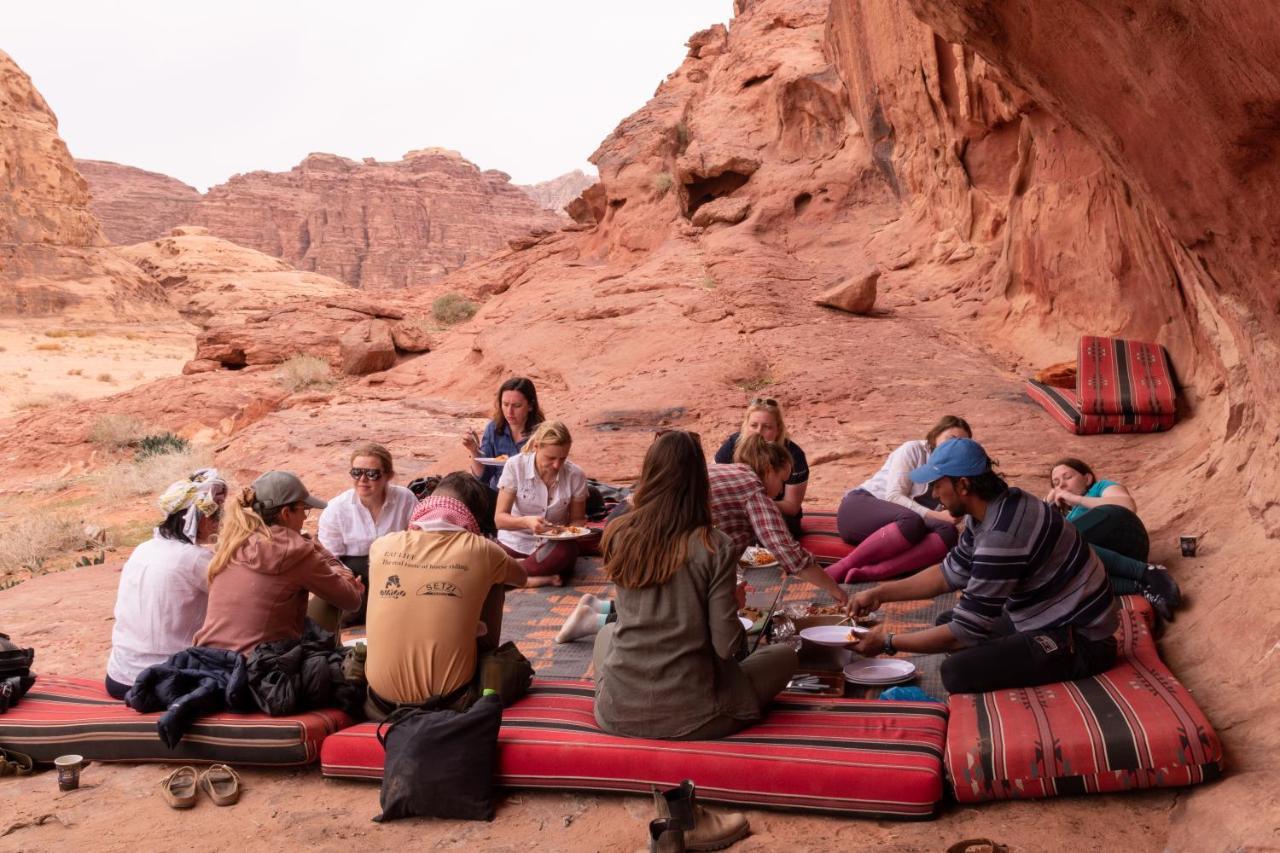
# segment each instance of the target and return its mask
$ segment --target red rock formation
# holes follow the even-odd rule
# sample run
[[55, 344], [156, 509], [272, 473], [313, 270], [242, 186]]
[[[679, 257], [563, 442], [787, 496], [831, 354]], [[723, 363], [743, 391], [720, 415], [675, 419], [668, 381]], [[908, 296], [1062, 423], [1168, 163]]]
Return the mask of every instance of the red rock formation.
[[91, 196], [89, 208], [99, 221], [107, 238], [116, 245], [128, 245], [154, 239], [166, 234], [174, 227], [189, 221], [193, 210], [202, 195], [194, 188], [165, 175], [107, 161], [77, 159], [74, 165], [88, 184]]
[[518, 187], [528, 195], [542, 208], [559, 214], [563, 213], [565, 207], [596, 181], [593, 177], [588, 176], [580, 170], [575, 170], [558, 177], [531, 185], [518, 185]]
[[173, 316], [160, 288], [145, 275], [104, 248], [107, 242], [88, 207], [89, 194], [63, 141], [58, 137], [56, 118], [27, 75], [4, 53], [0, 51], [0, 314], [32, 315], [66, 313], [103, 318], [153, 318]]
[[356, 287], [401, 288], [425, 283], [504, 246], [507, 240], [535, 229], [552, 230], [563, 224], [563, 219], [541, 209], [500, 171], [482, 171], [455, 152], [437, 148], [409, 152], [401, 162], [378, 162], [368, 158], [362, 163], [327, 154], [313, 154], [287, 173], [252, 172], [210, 189], [192, 215], [192, 221], [209, 229], [215, 235], [284, 259], [298, 269], [334, 277]]
[[231, 323], [284, 303], [300, 299], [324, 300], [352, 293], [352, 287], [329, 277], [296, 270], [284, 261], [209, 235], [206, 229], [196, 226], [181, 226], [173, 229], [167, 236], [119, 249], [119, 254], [143, 270], [164, 288], [169, 300], [185, 318], [201, 326]]

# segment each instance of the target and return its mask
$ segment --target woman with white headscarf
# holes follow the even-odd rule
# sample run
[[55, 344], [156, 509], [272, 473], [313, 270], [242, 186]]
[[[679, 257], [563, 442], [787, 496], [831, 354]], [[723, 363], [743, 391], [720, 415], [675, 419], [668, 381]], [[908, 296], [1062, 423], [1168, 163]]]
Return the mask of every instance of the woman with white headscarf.
[[208, 595], [208, 567], [213, 553], [204, 547], [218, 532], [222, 504], [228, 489], [216, 469], [201, 469], [185, 480], [174, 482], [157, 501], [166, 518], [154, 531], [153, 538], [137, 546], [123, 567], [115, 608], [112, 646], [106, 669], [105, 688], [113, 698], [122, 699], [144, 668], [167, 661], [172, 655], [191, 646], [194, 635], [204, 622]]

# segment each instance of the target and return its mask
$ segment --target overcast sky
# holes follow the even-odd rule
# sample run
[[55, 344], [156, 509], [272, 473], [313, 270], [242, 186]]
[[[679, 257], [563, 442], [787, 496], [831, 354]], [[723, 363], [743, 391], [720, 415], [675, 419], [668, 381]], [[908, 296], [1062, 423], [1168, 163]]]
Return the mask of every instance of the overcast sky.
[[436, 146], [456, 149], [482, 168], [502, 169], [520, 184], [544, 180], [577, 168], [591, 169], [586, 159], [618, 122], [646, 102], [663, 78], [680, 65], [688, 35], [732, 15], [732, 0], [547, 0], [541, 3], [510, 0], [331, 2], [327, 0], [220, 0], [210, 3], [145, 0], [43, 0], [39, 3], [5, 3], [0, 23], [0, 44], [30, 76], [59, 119], [61, 135], [76, 157], [110, 160], [168, 174], [203, 190], [241, 171], [289, 169], [312, 151], [393, 161], [410, 149]]

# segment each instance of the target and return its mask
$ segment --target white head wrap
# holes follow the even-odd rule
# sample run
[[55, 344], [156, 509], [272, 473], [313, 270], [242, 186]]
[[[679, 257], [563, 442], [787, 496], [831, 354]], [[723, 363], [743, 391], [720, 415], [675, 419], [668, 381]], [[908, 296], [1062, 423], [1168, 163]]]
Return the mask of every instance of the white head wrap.
[[193, 544], [197, 538], [198, 524], [200, 516], [209, 517], [217, 512], [219, 505], [217, 498], [218, 493], [225, 495], [228, 486], [215, 468], [205, 468], [197, 471], [185, 480], [175, 482], [168, 487], [158, 500], [159, 507], [167, 516], [186, 509], [183, 532]]

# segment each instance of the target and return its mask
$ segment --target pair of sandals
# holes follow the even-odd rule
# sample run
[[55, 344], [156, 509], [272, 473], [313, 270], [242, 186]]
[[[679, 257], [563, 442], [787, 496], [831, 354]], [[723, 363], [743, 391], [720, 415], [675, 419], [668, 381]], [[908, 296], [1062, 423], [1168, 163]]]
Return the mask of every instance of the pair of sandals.
[[34, 764], [33, 760], [29, 755], [11, 750], [0, 749], [0, 778], [11, 775], [18, 776], [27, 776], [33, 771]]
[[224, 764], [214, 764], [199, 774], [192, 765], [179, 767], [161, 780], [162, 795], [170, 807], [177, 809], [186, 809], [195, 806], [199, 789], [203, 790], [217, 806], [228, 806], [237, 802], [240, 795], [240, 777], [232, 768]]

